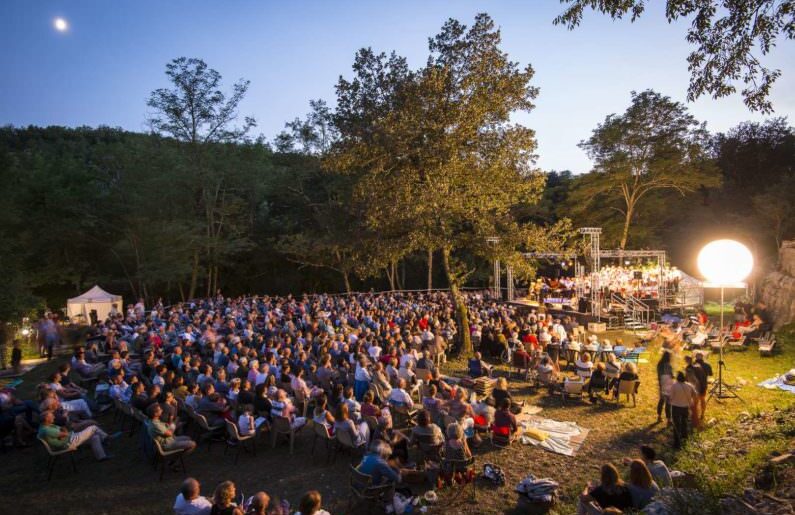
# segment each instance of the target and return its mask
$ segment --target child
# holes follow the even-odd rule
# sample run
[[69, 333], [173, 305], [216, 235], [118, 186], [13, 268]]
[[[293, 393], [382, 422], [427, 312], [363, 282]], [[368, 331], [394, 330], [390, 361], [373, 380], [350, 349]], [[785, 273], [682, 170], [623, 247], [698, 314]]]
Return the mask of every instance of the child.
[[238, 426], [241, 436], [245, 436], [257, 433], [266, 421], [266, 417], [260, 417], [254, 418], [250, 407], [247, 407], [241, 414], [238, 419]]

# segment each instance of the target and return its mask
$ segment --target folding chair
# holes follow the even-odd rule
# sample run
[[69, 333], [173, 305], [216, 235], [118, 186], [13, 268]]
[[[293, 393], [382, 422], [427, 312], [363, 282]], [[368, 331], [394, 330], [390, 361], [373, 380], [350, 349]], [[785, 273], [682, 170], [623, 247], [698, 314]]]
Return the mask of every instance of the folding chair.
[[[474, 477], [475, 473], [475, 457], [474, 456], [463, 460], [444, 458], [440, 468], [454, 477], [457, 472], [465, 476], [473, 476], [471, 480], [463, 481], [460, 487], [451, 500], [451, 502], [456, 500], [461, 493], [468, 487], [467, 483], [471, 484], [471, 502], [476, 502], [476, 486]], [[457, 484], [453, 480], [453, 485]]]
[[498, 449], [502, 449], [510, 446], [513, 441], [512, 435], [505, 435], [499, 434], [494, 431], [494, 427], [490, 427], [490, 440], [492, 445]]
[[567, 397], [574, 397], [582, 399], [584, 392], [584, 381], [576, 381], [568, 380], [563, 383], [563, 387], [561, 391], [561, 396], [563, 404], [565, 404]]
[[758, 348], [760, 356], [772, 356], [776, 345], [776, 340], [775, 336], [771, 336], [766, 340], [760, 340], [758, 343]]
[[618, 387], [618, 393], [616, 397], [616, 402], [620, 404], [621, 395], [627, 395], [627, 402], [631, 396], [633, 403], [633, 407], [637, 406], [636, 405], [636, 389], [639, 382], [637, 381], [620, 380]]
[[396, 429], [407, 429], [412, 427], [415, 425], [414, 418], [417, 413], [417, 410], [410, 410], [406, 407], [402, 406], [390, 406], [390, 410], [393, 420], [393, 427]]
[[530, 371], [530, 366], [531, 360], [529, 356], [525, 355], [514, 354], [513, 359], [511, 375], [515, 369], [517, 373], [523, 375], [525, 380], [527, 381], [529, 377]]
[[77, 473], [76, 461], [75, 463], [74, 454], [77, 449], [78, 448], [70, 446], [64, 449], [55, 452], [44, 439], [40, 437], [37, 437], [44, 447], [48, 455], [47, 470], [48, 470], [47, 481], [50, 481], [57, 460], [62, 456], [68, 454], [72, 465], [73, 472]]
[[206, 440], [208, 444], [208, 451], [209, 453], [213, 440], [222, 434], [224, 430], [224, 426], [223, 424], [211, 426], [205, 416], [198, 412], [194, 411], [192, 415], [194, 420], [198, 426], [197, 433], [200, 438]]
[[431, 371], [427, 369], [421, 369], [419, 368], [415, 370], [415, 372], [416, 378], [424, 383], [427, 383], [432, 377]]
[[256, 456], [256, 431], [244, 436], [243, 437], [240, 433], [237, 425], [231, 421], [225, 419], [225, 423], [227, 431], [227, 439], [224, 454], [228, 452], [229, 448], [233, 446], [237, 446], [237, 451], [235, 455], [234, 462], [236, 465], [238, 460], [241, 450], [248, 450], [246, 446], [250, 443], [250, 449], [253, 455]]
[[162, 481], [168, 459], [174, 457], [178, 458], [183, 474], [187, 474], [186, 468], [184, 463], [183, 456], [185, 452], [185, 449], [175, 449], [167, 451], [163, 449], [161, 444], [157, 439], [153, 439], [153, 441], [156, 457], [161, 463], [159, 480]]
[[353, 440], [351, 433], [345, 430], [337, 430], [335, 433], [335, 437], [337, 444], [335, 452], [346, 451], [350, 453], [352, 459], [355, 454], [359, 454], [364, 455], [367, 443], [367, 441], [357, 446]]
[[431, 461], [438, 463], [441, 459], [442, 451], [444, 443], [434, 444], [431, 435], [416, 435], [417, 445], [420, 452], [420, 462]]
[[335, 450], [336, 438], [329, 433], [328, 429], [324, 424], [320, 424], [313, 421], [312, 423], [314, 436], [311, 452], [312, 456], [314, 456], [317, 442], [319, 440], [323, 441], [326, 447], [327, 459], [333, 463], [335, 460], [336, 454]]
[[280, 435], [288, 437], [290, 449], [290, 454], [293, 454], [294, 448], [295, 435], [302, 428], [293, 428], [288, 418], [284, 417], [274, 417], [271, 430], [272, 436], [272, 447], [275, 448], [277, 440]]
[[350, 484], [351, 494], [349, 498], [349, 504], [348, 513], [353, 511], [354, 500], [358, 503], [365, 502], [370, 506], [377, 507], [376, 509], [382, 509], [385, 503], [393, 497], [395, 487], [394, 483], [386, 483], [379, 485], [373, 485], [371, 476], [360, 472], [351, 464], [350, 471], [351, 469]]

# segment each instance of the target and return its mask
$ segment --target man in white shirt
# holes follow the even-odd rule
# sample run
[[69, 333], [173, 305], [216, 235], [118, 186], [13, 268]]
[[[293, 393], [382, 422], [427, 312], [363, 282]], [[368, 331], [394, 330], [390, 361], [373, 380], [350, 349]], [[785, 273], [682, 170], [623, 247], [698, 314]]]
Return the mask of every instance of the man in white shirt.
[[677, 374], [676, 381], [670, 388], [670, 401], [672, 408], [672, 412], [674, 435], [674, 447], [678, 449], [681, 445], [681, 441], [687, 438], [688, 434], [688, 429], [689, 409], [694, 402], [698, 395], [694, 387], [685, 381], [685, 373], [680, 370]]
[[413, 408], [414, 404], [410, 394], [405, 390], [407, 382], [401, 378], [398, 382], [398, 386], [392, 389], [388, 398], [390, 404], [397, 407], [405, 407], [409, 409]]
[[195, 479], [191, 478], [187, 478], [183, 483], [180, 489], [180, 493], [176, 498], [173, 508], [176, 515], [210, 515], [212, 508], [212, 503], [205, 497], [200, 495], [200, 483]]

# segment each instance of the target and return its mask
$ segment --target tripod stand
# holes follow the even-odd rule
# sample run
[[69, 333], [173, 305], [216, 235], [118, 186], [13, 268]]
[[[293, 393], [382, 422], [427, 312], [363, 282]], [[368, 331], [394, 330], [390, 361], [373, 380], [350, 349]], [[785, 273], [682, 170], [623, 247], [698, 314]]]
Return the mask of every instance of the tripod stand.
[[742, 398], [735, 392], [736, 388], [732, 385], [727, 384], [723, 379], [723, 371], [726, 366], [723, 357], [723, 350], [721, 345], [720, 356], [718, 364], [718, 379], [713, 384], [707, 401], [714, 397], [719, 401], [723, 399], [732, 398], [736, 398], [742, 401]]
[[724, 359], [724, 350], [725, 340], [723, 336], [724, 324], [724, 287], [720, 285], [720, 328], [719, 335], [720, 339], [718, 369], [718, 378], [713, 384], [707, 402], [714, 396], [719, 403], [721, 399], [736, 398], [743, 401], [736, 392], [736, 388], [732, 385], [727, 384], [723, 378], [723, 371], [726, 367]]

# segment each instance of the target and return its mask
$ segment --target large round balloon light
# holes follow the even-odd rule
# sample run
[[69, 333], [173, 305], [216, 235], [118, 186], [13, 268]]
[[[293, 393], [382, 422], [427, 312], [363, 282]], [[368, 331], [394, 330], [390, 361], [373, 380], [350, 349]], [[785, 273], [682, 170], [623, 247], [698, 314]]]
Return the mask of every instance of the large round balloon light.
[[742, 282], [751, 272], [753, 267], [753, 257], [750, 251], [745, 245], [733, 240], [724, 239], [710, 242], [702, 248], [697, 259], [697, 264], [701, 273], [709, 282], [719, 284], [729, 284]]

